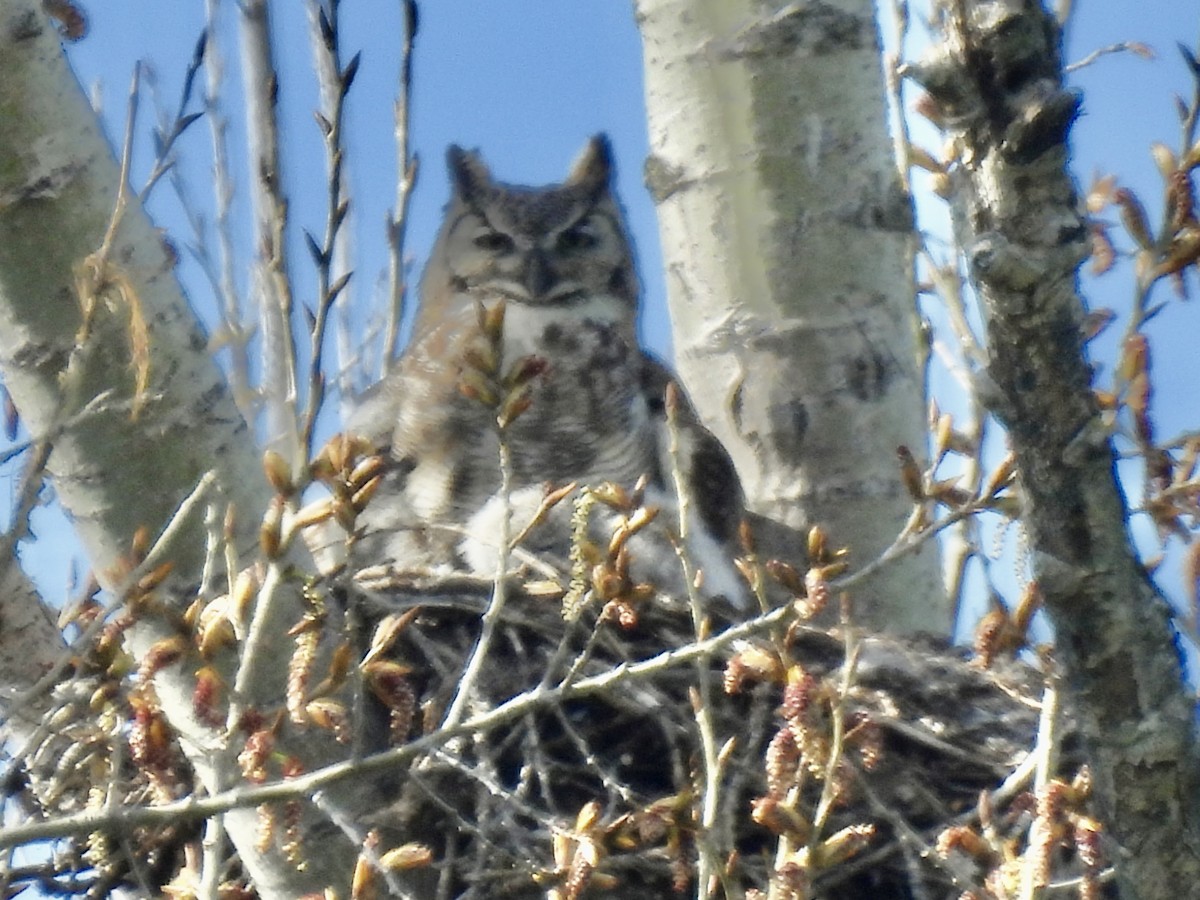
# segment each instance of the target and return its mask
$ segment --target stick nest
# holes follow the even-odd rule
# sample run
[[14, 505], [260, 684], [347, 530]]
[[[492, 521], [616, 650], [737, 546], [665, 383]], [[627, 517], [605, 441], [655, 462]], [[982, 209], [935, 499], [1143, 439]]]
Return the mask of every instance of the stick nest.
[[[697, 855], [707, 851], [729, 896], [954, 897], [982, 882], [986, 860], [933, 849], [950, 828], [971, 829], [983, 815], [992, 831], [1029, 826], [1028, 808], [1009, 802], [1020, 793], [1008, 790], [981, 804], [1026, 757], [1036, 730], [1042, 679], [1031, 668], [1012, 662], [983, 668], [943, 641], [847, 635], [843, 629], [817, 629], [783, 613], [749, 622], [714, 613], [710, 634], [738, 631], [707, 653], [679, 653], [697, 640], [687, 603], [659, 598], [633, 611], [594, 603], [566, 622], [559, 601], [515, 586], [468, 701], [467, 724], [524, 695], [530, 702], [449, 738], [380, 785], [381, 807], [371, 822], [391, 842], [421, 842], [433, 851], [432, 866], [404, 875], [417, 896], [535, 898], [696, 896]], [[411, 616], [389, 652], [406, 673], [409, 718], [376, 728], [401, 744], [437, 730], [479, 636], [490, 584], [408, 579], [372, 583], [371, 605]], [[710, 731], [718, 769], [706, 769], [701, 721]], [[854, 656], [853, 672], [846, 673], [847, 647]]]

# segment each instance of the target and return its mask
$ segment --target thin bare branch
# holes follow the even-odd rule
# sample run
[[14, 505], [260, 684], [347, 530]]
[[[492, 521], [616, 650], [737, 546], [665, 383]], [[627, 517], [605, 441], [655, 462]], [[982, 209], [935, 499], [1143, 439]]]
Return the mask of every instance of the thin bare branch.
[[327, 206], [325, 229], [322, 245], [318, 246], [310, 234], [305, 233], [317, 272], [317, 305], [310, 329], [310, 346], [307, 396], [302, 421], [301, 445], [307, 458], [312, 456], [316, 420], [324, 399], [327, 380], [323, 363], [329, 316], [347, 289], [352, 273], [345, 261], [347, 239], [343, 230], [351, 206], [344, 171], [346, 148], [343, 139], [345, 101], [357, 71], [359, 58], [355, 56], [344, 68], [340, 58], [339, 31], [339, 0], [309, 0], [310, 31], [320, 87], [321, 107], [316, 119], [325, 145]]
[[455, 694], [442, 723], [442, 729], [453, 729], [465, 714], [472, 690], [481, 672], [483, 663], [492, 644], [508, 595], [507, 580], [511, 538], [511, 498], [513, 475], [511, 452], [501, 427], [499, 445], [499, 465], [501, 480], [499, 495], [501, 502], [500, 522], [498, 529], [496, 570], [491, 598], [483, 615], [481, 631], [456, 687]]
[[396, 199], [388, 224], [389, 266], [389, 295], [388, 318], [380, 370], [386, 371], [398, 350], [400, 328], [404, 317], [407, 282], [404, 254], [405, 238], [410, 197], [418, 174], [418, 159], [411, 154], [409, 134], [412, 76], [412, 57], [413, 43], [418, 30], [419, 12], [416, 0], [400, 0], [403, 11], [404, 26], [397, 93], [394, 108], [397, 167]]
[[[700, 823], [701, 831], [697, 841], [697, 896], [702, 900], [709, 895], [711, 882], [721, 871], [720, 862], [729, 849], [716, 841], [715, 827], [718, 819], [722, 781], [718, 747], [712, 720], [713, 698], [712, 673], [708, 657], [698, 657], [695, 662], [696, 687], [693, 697], [693, 711], [700, 737], [702, 754]], [[681, 465], [678, 414], [678, 389], [671, 383], [668, 387], [665, 405], [669, 439], [668, 452], [671, 463], [671, 473], [677, 507], [678, 539], [673, 543], [684, 577], [696, 642], [702, 642], [711, 627], [696, 583], [697, 577], [687, 550], [690, 528], [692, 496]]]
[[257, 254], [254, 292], [262, 344], [264, 398], [266, 405], [268, 445], [279, 451], [298, 472], [304, 461], [298, 421], [297, 394], [297, 355], [292, 327], [294, 308], [286, 235], [288, 228], [287, 204], [280, 157], [280, 141], [277, 105], [279, 82], [273, 56], [269, 4], [266, 0], [246, 0], [239, 4], [243, 88], [250, 162], [249, 178], [254, 216], [254, 244]]
[[203, 101], [211, 142], [213, 186], [215, 217], [213, 224], [218, 245], [218, 258], [215, 263], [210, 259], [206, 270], [218, 301], [222, 323], [222, 346], [230, 351], [229, 375], [234, 398], [247, 422], [253, 423], [257, 407], [256, 396], [251, 384], [249, 354], [250, 331], [244, 319], [244, 302], [234, 274], [239, 257], [235, 250], [231, 219], [234, 185], [228, 154], [228, 119], [222, 106], [224, 83], [224, 61], [216, 38], [220, 25], [221, 0], [205, 0], [207, 49], [204, 56], [205, 86]]
[[1145, 45], [1139, 42], [1123, 41], [1102, 47], [1095, 50], [1075, 62], [1069, 64], [1064, 67], [1064, 73], [1068, 74], [1077, 71], [1094, 63], [1101, 58], [1107, 55], [1130, 52], [1145, 59], [1153, 56]]

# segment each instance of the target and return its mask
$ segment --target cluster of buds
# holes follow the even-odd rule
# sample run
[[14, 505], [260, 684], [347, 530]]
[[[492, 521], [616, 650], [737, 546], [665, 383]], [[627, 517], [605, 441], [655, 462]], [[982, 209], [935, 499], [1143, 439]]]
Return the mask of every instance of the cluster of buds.
[[936, 478], [937, 470], [951, 453], [978, 460], [981, 450], [978, 439], [970, 437], [955, 428], [953, 416], [943, 412], [933, 402], [929, 411], [930, 425], [934, 436], [930, 466], [923, 470], [909, 448], [903, 445], [898, 447], [896, 453], [901, 482], [914, 504], [914, 512], [906, 528], [909, 533], [919, 533], [932, 525], [934, 509], [940, 504], [957, 511], [971, 506], [995, 511], [1009, 518], [1016, 518], [1021, 512], [1020, 499], [1009, 490], [1016, 482], [1015, 457], [1009, 452], [983, 481], [977, 492], [965, 489], [958, 475], [948, 479]]
[[351, 886], [351, 900], [372, 900], [380, 895], [378, 884], [380, 872], [395, 872], [427, 867], [433, 862], [433, 852], [427, 845], [411, 842], [403, 844], [381, 853], [379, 849], [382, 840], [377, 830], [370, 830], [363, 842], [362, 849], [356, 859]]
[[786, 665], [779, 651], [764, 642], [745, 642], [735, 645], [735, 651], [726, 665], [724, 676], [724, 691], [729, 694], [737, 694], [754, 684], [766, 683], [780, 685], [786, 682]]
[[975, 629], [973, 646], [976, 664], [989, 669], [997, 657], [1014, 655], [1029, 646], [1029, 629], [1034, 615], [1042, 606], [1042, 596], [1038, 583], [1032, 580], [1027, 583], [1015, 608], [1011, 611], [997, 601], [993, 601], [992, 607], [980, 620]]
[[[779, 712], [783, 721], [766, 750], [767, 795], [759, 802], [764, 820], [760, 823], [774, 828], [766, 818], [779, 825], [788, 816], [796, 821], [788, 830], [797, 835], [803, 832], [795, 802], [799, 799], [798, 789], [806, 778], [823, 779], [830, 770], [831, 737], [840, 689], [833, 678], [818, 677], [796, 662], [789, 662], [781, 652], [765, 642], [740, 644], [727, 665], [724, 675], [724, 687], [727, 693], [740, 693], [752, 685], [765, 683], [780, 685], [783, 693]], [[877, 725], [860, 712], [847, 718], [847, 727], [841, 741], [842, 753], [854, 751], [863, 768], [870, 769], [878, 762], [881, 750], [881, 734]], [[845, 774], [843, 765], [834, 766], [835, 775]]]
[[190, 633], [194, 635], [197, 648], [202, 658], [207, 661], [213, 661], [219, 652], [235, 644], [245, 633], [252, 606], [257, 596], [260, 585], [259, 574], [251, 567], [240, 571], [234, 579], [230, 593], [220, 595], [208, 601], [197, 599], [184, 614], [184, 623]]
[[[257, 709], [246, 709], [237, 724], [237, 731], [246, 738], [236, 760], [243, 776], [250, 783], [261, 784], [270, 780], [273, 769], [276, 776], [284, 779], [295, 778], [305, 773], [305, 766], [298, 757], [284, 753], [277, 748], [279, 734], [285, 717], [281, 712], [268, 721]], [[300, 800], [290, 799], [278, 804], [264, 804], [257, 807], [257, 825], [256, 850], [266, 852], [277, 840], [284, 855], [293, 865], [303, 865], [303, 856], [300, 842], [304, 806]]]
[[341, 433], [331, 438], [321, 449], [309, 465], [309, 476], [329, 489], [331, 495], [306, 506], [297, 513], [294, 523], [294, 528], [304, 528], [332, 518], [348, 533], [354, 532], [358, 515], [362, 513], [382, 482], [385, 465], [385, 459], [376, 453], [370, 441], [360, 436]]
[[192, 708], [197, 718], [206, 725], [215, 729], [221, 728], [225, 723], [225, 716], [221, 714], [220, 704], [225, 692], [225, 683], [215, 668], [211, 666], [203, 666], [196, 672], [192, 698]]
[[[1143, 504], [1162, 534], [1178, 534], [1190, 541], [1191, 526], [1198, 511], [1195, 469], [1197, 447], [1185, 444], [1178, 460], [1172, 451], [1156, 446], [1152, 416], [1151, 347], [1142, 326], [1166, 305], [1165, 299], [1151, 304], [1151, 289], [1161, 280], [1169, 280], [1178, 296], [1187, 298], [1187, 271], [1200, 272], [1200, 220], [1198, 216], [1194, 178], [1200, 166], [1200, 143], [1191, 129], [1185, 129], [1186, 142], [1177, 151], [1157, 141], [1149, 149], [1162, 181], [1161, 214], [1148, 213], [1143, 201], [1133, 190], [1119, 186], [1114, 174], [1095, 178], [1085, 194], [1092, 241], [1092, 270], [1099, 275], [1111, 269], [1119, 257], [1109, 233], [1112, 226], [1101, 217], [1111, 207], [1116, 207], [1122, 228], [1133, 242], [1138, 297], [1114, 371], [1112, 389], [1095, 391], [1107, 425], [1114, 429], [1122, 408], [1129, 413], [1129, 433], [1146, 465], [1147, 496]], [[1114, 311], [1105, 309], [1093, 313], [1085, 337], [1089, 339], [1118, 317]], [[1200, 98], [1186, 103], [1177, 97], [1181, 121], [1194, 122], [1200, 113]], [[1181, 45], [1180, 49], [1194, 78], [1200, 67], [1193, 53]]]
[[[203, 663], [196, 672], [196, 681], [193, 692], [193, 710], [199, 719], [212, 727], [221, 727], [224, 721], [220, 708], [220, 702], [226, 691], [226, 685], [213, 664], [221, 652], [236, 645], [245, 635], [251, 609], [260, 588], [259, 575], [254, 567], [249, 567], [236, 574], [230, 592], [208, 600], [197, 598], [184, 613], [182, 623], [185, 630], [191, 637], [190, 653], [197, 653]], [[172, 648], [173, 638], [155, 645], [162, 645], [164, 652]], [[185, 654], [179, 653], [172, 661], [181, 660]]]
[[845, 572], [848, 567], [847, 559], [849, 551], [845, 548], [831, 549], [825, 532], [818, 526], [813, 526], [808, 533], [807, 548], [809, 567], [803, 576], [795, 566], [779, 560], [768, 560], [765, 566], [767, 575], [792, 594], [795, 611], [801, 621], [807, 621], [817, 616], [827, 607], [830, 596], [830, 580]]
[[281, 716], [268, 723], [257, 711], [249, 711], [239, 724], [239, 730], [246, 734], [246, 738], [237, 760], [243, 777], [252, 783], [259, 784], [264, 783], [269, 779], [268, 764], [274, 756], [278, 730], [282, 721]]
[[190, 648], [187, 639], [181, 635], [172, 635], [154, 642], [142, 657], [139, 663], [135, 683], [139, 689], [147, 687], [151, 679], [160, 671], [183, 660], [188, 653]]
[[160, 800], [164, 802], [173, 799], [169, 785], [175, 772], [176, 752], [173, 733], [151, 692], [139, 691], [128, 698], [132, 713], [127, 740], [131, 759], [141, 772], [149, 778]]
[[695, 795], [690, 789], [686, 789], [675, 794], [655, 800], [641, 809], [618, 817], [608, 829], [608, 843], [614, 852], [624, 852], [661, 844], [670, 861], [673, 878], [672, 889], [678, 894], [684, 893], [692, 876], [694, 867], [690, 860], [695, 824]]
[[[1018, 795], [1002, 816], [993, 808], [989, 794], [985, 793], [979, 798], [977, 826], [959, 825], [945, 829], [938, 837], [936, 850], [944, 859], [955, 855], [969, 859], [983, 874], [982, 882], [992, 896], [1002, 898], [1019, 896], [1030, 888], [1041, 889], [1050, 884], [1056, 851], [1065, 849], [1073, 853], [1078, 881], [1078, 895], [1086, 900], [1094, 900], [1101, 896], [1103, 861], [1101, 848], [1103, 827], [1087, 810], [1091, 789], [1090, 773], [1086, 766], [1069, 782], [1053, 779], [1037, 792]], [[1025, 850], [1021, 851], [1020, 833], [1028, 829]]]
[[621, 885], [615, 877], [599, 870], [603, 860], [611, 855], [641, 850], [662, 845], [671, 862], [675, 892], [683, 894], [694, 871], [688, 855], [694, 823], [695, 797], [690, 791], [685, 791], [653, 801], [641, 809], [621, 815], [607, 825], [602, 822], [600, 804], [592, 800], [580, 809], [572, 829], [555, 832], [552, 841], [554, 868], [534, 875], [537, 884], [548, 887], [547, 896], [553, 900], [577, 900], [591, 887], [601, 892], [617, 890]]
[[513, 362], [506, 371], [502, 371], [503, 357], [503, 332], [506, 306], [503, 300], [489, 307], [481, 303], [477, 305], [479, 332], [464, 348], [458, 386], [462, 395], [479, 402], [495, 412], [497, 425], [503, 432], [532, 405], [532, 383], [548, 369], [548, 363], [543, 357], [525, 356]]
[[[255, 845], [259, 853], [266, 853], [272, 845], [277, 842], [285, 859], [294, 866], [301, 867], [304, 862], [302, 841], [304, 810], [304, 804], [299, 799], [288, 799], [279, 804], [264, 804], [257, 807], [257, 833]], [[303, 766], [296, 757], [290, 756], [281, 760], [280, 770], [283, 778], [294, 778], [304, 774]]]
[[[1148, 337], [1139, 327], [1162, 308], [1162, 303], [1140, 310], [1122, 342], [1110, 389], [1094, 390], [1106, 426], [1116, 431], [1120, 411], [1128, 412], [1128, 436], [1134, 441], [1146, 467], [1147, 496], [1142, 504], [1163, 535], [1175, 534], [1190, 542], [1192, 524], [1200, 513], [1196, 473], [1200, 441], [1188, 440], [1177, 453], [1156, 445], [1153, 409], [1152, 351]], [[1153, 154], [1165, 181], [1167, 218], [1158, 236], [1151, 234], [1141, 203], [1130, 189], [1116, 189], [1112, 175], [1096, 180], [1088, 194], [1088, 210], [1098, 213], [1110, 203], [1118, 205], [1124, 226], [1139, 245], [1138, 262], [1140, 286], [1145, 297], [1155, 279], [1170, 275], [1180, 293], [1185, 286], [1184, 271], [1200, 263], [1200, 221], [1196, 220], [1192, 173], [1200, 164], [1200, 142], [1179, 161], [1165, 145], [1153, 144]], [[1118, 317], [1112, 310], [1104, 309], [1090, 313], [1086, 338], [1092, 338]], [[1104, 225], [1093, 221], [1093, 230], [1104, 234]], [[1108, 255], [1116, 256], [1104, 239]], [[1101, 251], [1093, 250], [1094, 265]]]
[[1089, 814], [1086, 807], [1091, 793], [1091, 773], [1085, 765], [1070, 783], [1055, 779], [1037, 791], [1034, 820], [1030, 828], [1027, 855], [1033, 871], [1033, 883], [1041, 889], [1051, 881], [1051, 864], [1055, 849], [1065, 848], [1074, 850], [1081, 869], [1080, 896], [1086, 900], [1094, 900], [1100, 896], [1100, 877], [1102, 865], [1101, 842], [1103, 827], [1099, 821]]
[[1145, 457], [1149, 469], [1148, 476], [1161, 489], [1170, 478], [1170, 459], [1168, 455], [1154, 446], [1154, 429], [1151, 417], [1152, 384], [1151, 377], [1151, 353], [1149, 341], [1146, 335], [1136, 331], [1125, 339], [1114, 374], [1113, 402], [1114, 408], [1118, 407], [1122, 398], [1130, 416], [1134, 440]]
[[824, 839], [816, 839], [814, 824], [796, 804], [768, 795], [752, 802], [752, 819], [780, 838], [784, 846], [783, 852], [777, 855], [772, 874], [772, 896], [794, 897], [798, 898], [811, 896], [805, 888], [822, 871], [836, 866], [853, 857], [867, 846], [875, 834], [875, 826], [868, 823], [860, 823], [842, 827]]
[[287, 632], [295, 639], [295, 648], [289, 661], [286, 696], [286, 707], [289, 720], [298, 727], [311, 724], [332, 733], [339, 742], [348, 744], [352, 737], [351, 716], [346, 705], [338, 696], [349, 681], [354, 649], [348, 640], [342, 640], [333, 648], [324, 678], [311, 690], [312, 675], [322, 640], [328, 633], [328, 617], [324, 598], [314, 584], [307, 584], [303, 592], [307, 608], [299, 621]]
[[1195, 447], [1186, 444], [1178, 461], [1166, 450], [1155, 444], [1155, 432], [1151, 411], [1153, 388], [1151, 376], [1151, 351], [1148, 337], [1140, 332], [1134, 332], [1125, 338], [1114, 374], [1114, 385], [1111, 393], [1097, 392], [1108, 417], [1113, 420], [1122, 404], [1129, 415], [1132, 436], [1145, 463], [1147, 484], [1156, 491], [1146, 504], [1149, 512], [1163, 533], [1174, 532], [1190, 542], [1189, 530], [1181, 519], [1193, 516], [1198, 511], [1196, 485], [1192, 480], [1195, 473]]
[[[871, 824], [852, 824], [823, 837], [825, 819], [831, 807], [843, 800], [851, 782], [850, 753], [863, 769], [871, 770], [882, 756], [882, 732], [866, 714], [843, 709], [843, 687], [833, 675], [820, 676], [796, 662], [790, 644], [799, 624], [817, 615], [828, 605], [831, 589], [829, 581], [847, 568], [845, 549], [832, 549], [823, 530], [813, 527], [808, 536], [809, 567], [803, 575], [794, 567], [776, 560], [765, 563], [766, 572], [793, 595], [797, 618], [787, 635], [777, 640], [739, 643], [725, 668], [724, 688], [727, 693], [739, 693], [756, 684], [771, 684], [781, 688], [780, 725], [769, 742], [764, 760], [768, 791], [752, 802], [752, 819], [777, 837], [780, 843], [772, 876], [772, 896], [803, 896], [816, 873], [845, 861], [865, 847], [875, 833]], [[822, 800], [815, 812], [806, 808], [807, 786], [822, 782]], [[752, 544], [743, 538], [748, 558], [753, 554]]]
[[1117, 207], [1123, 229], [1137, 246], [1136, 271], [1139, 285], [1146, 289], [1162, 278], [1169, 277], [1180, 296], [1185, 296], [1184, 272], [1200, 263], [1200, 222], [1196, 215], [1196, 201], [1192, 174], [1200, 165], [1200, 141], [1194, 144], [1181, 155], [1156, 141], [1151, 147], [1151, 154], [1163, 180], [1163, 200], [1164, 214], [1161, 228], [1155, 233], [1142, 202], [1131, 189], [1116, 186], [1116, 178], [1110, 175], [1095, 179], [1087, 192], [1086, 205], [1091, 218], [1092, 266], [1094, 274], [1102, 274], [1111, 268], [1117, 256], [1106, 225], [1098, 216], [1111, 204]]
[[[257, 711], [249, 710], [238, 724], [239, 731], [247, 735], [237, 760], [244, 779], [255, 784], [262, 784], [269, 780], [272, 768], [281, 779], [295, 778], [305, 773], [305, 766], [295, 755], [286, 755], [277, 748], [278, 735], [283, 722], [283, 715], [276, 715], [269, 723]], [[257, 828], [256, 849], [264, 853], [278, 840], [285, 857], [294, 865], [302, 865], [303, 857], [300, 841], [304, 806], [300, 800], [291, 799], [279, 804], [264, 804], [257, 807]]]
[[172, 571], [173, 563], [168, 560], [146, 571], [142, 571], [151, 547], [150, 531], [142, 525], [135, 531], [128, 551], [120, 556], [114, 564], [103, 572], [107, 583], [124, 585], [124, 598], [131, 611], [135, 616], [150, 607], [155, 602], [156, 592]]
[[768, 796], [781, 799], [802, 780], [804, 772], [818, 780], [827, 771], [831, 746], [831, 711], [836, 698], [836, 687], [828, 680], [818, 678], [798, 664], [793, 664], [787, 671], [780, 711], [783, 723], [770, 742], [766, 752], [766, 765]]
[[136, 617], [131, 611], [125, 611], [106, 623], [99, 632], [88, 654], [87, 663], [96, 670], [104, 673], [109, 679], [121, 679], [133, 666], [133, 659], [124, 649], [122, 642], [123, 635], [136, 621]]
[[[651, 583], [637, 581], [631, 576], [632, 551], [630, 545], [632, 538], [650, 525], [659, 513], [658, 508], [644, 504], [646, 480], [643, 476], [630, 492], [615, 483], [605, 483], [583, 491], [577, 501], [572, 519], [572, 585], [563, 601], [564, 618], [571, 621], [578, 615], [588, 591], [605, 603], [600, 619], [615, 621], [624, 628], [636, 627], [640, 610], [657, 594]], [[606, 545], [601, 545], [592, 540], [590, 532], [590, 512], [597, 502], [618, 515]]]
[[551, 840], [555, 866], [553, 870], [536, 873], [534, 879], [540, 885], [548, 886], [547, 897], [551, 900], [578, 900], [589, 886], [602, 890], [613, 890], [619, 883], [611, 876], [596, 871], [607, 852], [604, 839], [606, 830], [601, 823], [599, 804], [592, 800], [579, 809], [573, 830], [556, 832]]
[[388, 710], [389, 722], [388, 738], [390, 746], [398, 746], [406, 741], [412, 729], [417, 710], [417, 695], [411, 681], [412, 667], [393, 660], [380, 659], [363, 665], [363, 673], [367, 686], [378, 701]]
[[415, 608], [402, 613], [393, 613], [384, 617], [375, 627], [368, 650], [361, 663], [361, 671], [366, 686], [389, 713], [389, 743], [394, 746], [401, 744], [408, 738], [417, 716], [417, 694], [411, 678], [414, 668], [393, 658], [397, 641], [417, 617], [419, 609]]
[[1185, 584], [1200, 585], [1200, 543], [1191, 540], [1191, 530], [1200, 519], [1200, 437], [1190, 436], [1175, 456], [1158, 449], [1154, 451], [1158, 461], [1148, 460], [1148, 472], [1158, 490], [1142, 502], [1162, 535], [1173, 534], [1184, 539], [1190, 546], [1186, 563]]
[[[819, 775], [820, 769], [797, 747], [794, 729], [786, 725], [773, 739], [767, 753], [769, 792], [751, 802], [751, 819], [780, 839], [780, 845], [772, 875], [773, 896], [808, 896], [807, 891], [796, 889], [811, 883], [816, 874], [845, 862], [866, 847], [875, 834], [875, 826], [869, 823], [857, 823], [843, 827], [822, 838], [820, 824], [803, 806], [800, 779], [793, 774], [805, 768]], [[777, 781], [786, 767], [792, 770], [791, 784], [785, 791]], [[833, 785], [831, 805], [836, 802], [845, 787]], [[843, 767], [837, 767], [838, 776], [844, 773]]]

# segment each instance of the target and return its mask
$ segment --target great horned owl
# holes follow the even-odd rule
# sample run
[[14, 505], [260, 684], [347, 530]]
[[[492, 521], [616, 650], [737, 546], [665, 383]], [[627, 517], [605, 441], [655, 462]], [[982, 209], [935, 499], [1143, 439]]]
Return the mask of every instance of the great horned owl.
[[[453, 192], [421, 283], [419, 306], [410, 343], [391, 373], [362, 398], [348, 425], [388, 451], [392, 469], [364, 515], [365, 532], [358, 555], [364, 561], [391, 563], [442, 562], [457, 552], [471, 568], [485, 568], [486, 552], [480, 553], [500, 482], [496, 412], [461, 391], [466, 353], [480, 337], [479, 309], [505, 303], [500, 370], [530, 355], [544, 362], [544, 372], [532, 382], [529, 407], [504, 432], [512, 463], [514, 523], [523, 507], [536, 506], [546, 485], [612, 483], [630, 487], [644, 474], [663, 496], [671, 496], [663, 397], [671, 377], [665, 367], [640, 348], [635, 336], [639, 286], [622, 210], [611, 189], [612, 160], [606, 137], [591, 139], [561, 184], [529, 188], [496, 182], [479, 154], [452, 146], [446, 154]], [[730, 538], [742, 506], [730, 458], [697, 420], [686, 400], [680, 404], [681, 464], [699, 512], [693, 542], [702, 558]], [[720, 564], [702, 559], [715, 592], [736, 593], [738, 586], [712, 570]], [[566, 551], [561, 520], [557, 534], [543, 541], [540, 549]]]

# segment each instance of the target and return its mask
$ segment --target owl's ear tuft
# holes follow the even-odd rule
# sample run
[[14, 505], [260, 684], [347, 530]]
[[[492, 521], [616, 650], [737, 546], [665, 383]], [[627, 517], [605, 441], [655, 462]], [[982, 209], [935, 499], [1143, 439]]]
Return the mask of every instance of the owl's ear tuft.
[[596, 194], [608, 188], [613, 166], [611, 146], [607, 136], [602, 133], [592, 137], [572, 165], [565, 184], [580, 187], [590, 194]]
[[452, 145], [448, 148], [446, 159], [452, 185], [457, 194], [469, 203], [474, 204], [492, 185], [491, 172], [478, 151], [467, 151], [457, 145]]

